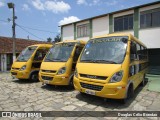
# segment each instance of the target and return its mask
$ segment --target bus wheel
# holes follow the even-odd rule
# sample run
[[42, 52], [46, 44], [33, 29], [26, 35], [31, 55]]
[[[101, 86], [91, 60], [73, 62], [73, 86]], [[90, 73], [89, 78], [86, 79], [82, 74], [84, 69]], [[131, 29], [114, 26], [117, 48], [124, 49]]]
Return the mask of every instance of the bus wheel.
[[141, 81], [140, 86], [144, 86], [145, 84], [145, 74], [144, 74], [142, 82]]
[[73, 78], [71, 78], [69, 83], [69, 87], [72, 88], [74, 88], [73, 82]]
[[69, 86], [70, 88], [74, 88], [73, 81], [74, 74], [73, 76], [73, 73], [70, 77]]
[[86, 94], [87, 93], [81, 92], [79, 92], [81, 96], [85, 96]]
[[127, 94], [125, 98], [120, 100], [121, 103], [126, 104], [129, 99], [133, 98], [134, 94], [134, 91], [133, 84], [130, 84], [128, 89]]
[[38, 74], [39, 73], [35, 72], [31, 74], [30, 79], [31, 81], [38, 82]]

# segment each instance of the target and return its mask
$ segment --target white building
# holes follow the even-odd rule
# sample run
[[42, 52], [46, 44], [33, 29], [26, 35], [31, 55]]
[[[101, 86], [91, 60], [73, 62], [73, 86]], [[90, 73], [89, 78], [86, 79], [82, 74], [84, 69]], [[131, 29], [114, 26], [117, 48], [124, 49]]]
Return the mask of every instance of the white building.
[[[93, 37], [105, 34], [123, 32], [131, 33], [132, 34], [143, 42], [147, 46], [149, 50], [150, 60], [153, 65], [158, 63], [160, 66], [160, 1], [158, 1], [134, 7], [131, 8], [113, 12], [98, 16], [67, 24], [61, 26], [61, 37], [62, 41], [65, 40], [76, 40], [80, 39], [82, 40], [86, 40], [86, 41]], [[159, 58], [159, 61], [156, 59]]]

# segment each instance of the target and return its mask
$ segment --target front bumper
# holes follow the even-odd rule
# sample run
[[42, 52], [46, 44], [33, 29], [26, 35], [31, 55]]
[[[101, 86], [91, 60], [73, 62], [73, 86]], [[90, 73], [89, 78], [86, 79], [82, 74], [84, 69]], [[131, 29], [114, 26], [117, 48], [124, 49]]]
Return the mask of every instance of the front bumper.
[[[124, 99], [126, 96], [126, 85], [122, 83], [121, 84], [115, 83], [105, 83], [105, 84], [94, 82], [90, 82], [81, 80], [75, 77], [74, 78], [74, 85], [75, 89], [81, 92], [86, 93], [94, 93], [95, 97], [96, 96], [107, 98], [118, 99]], [[87, 92], [90, 91], [92, 92]]]
[[29, 72], [28, 72], [24, 70], [25, 71], [14, 70], [9, 71], [11, 72], [11, 76], [14, 78], [21, 79], [29, 79]]
[[39, 81], [43, 83], [43, 84], [58, 85], [69, 85], [69, 76], [63, 74], [63, 75], [49, 74], [44, 73], [40, 72], [39, 73]]

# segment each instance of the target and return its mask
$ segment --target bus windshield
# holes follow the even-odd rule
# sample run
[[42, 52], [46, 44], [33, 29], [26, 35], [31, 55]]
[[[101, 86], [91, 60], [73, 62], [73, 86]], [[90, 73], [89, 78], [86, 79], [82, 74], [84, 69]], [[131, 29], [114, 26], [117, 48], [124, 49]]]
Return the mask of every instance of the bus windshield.
[[75, 43], [60, 43], [62, 44], [57, 44], [52, 47], [47, 54], [45, 60], [43, 61], [48, 62], [64, 62], [68, 60], [72, 51], [74, 47]]
[[21, 62], [25, 62], [29, 60], [35, 50], [36, 50], [37, 46], [30, 46], [32, 47], [28, 47], [22, 51], [20, 55], [18, 56], [17, 61]]
[[116, 37], [112, 37], [98, 38], [91, 40], [87, 43], [82, 53], [80, 60], [81, 62], [96, 63], [114, 64], [121, 64], [123, 61], [125, 56], [127, 45], [128, 37], [123, 37], [120, 36]]

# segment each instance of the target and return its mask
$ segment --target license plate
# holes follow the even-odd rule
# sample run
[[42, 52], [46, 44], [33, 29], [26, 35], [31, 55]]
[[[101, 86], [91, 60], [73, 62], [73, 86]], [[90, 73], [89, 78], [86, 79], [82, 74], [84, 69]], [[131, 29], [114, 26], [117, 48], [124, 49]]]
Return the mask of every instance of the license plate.
[[89, 89], [85, 90], [85, 92], [86, 94], [95, 95], [95, 91], [91, 90], [87, 90]]
[[45, 85], [46, 84], [49, 84], [49, 81], [48, 80], [44, 80]]

